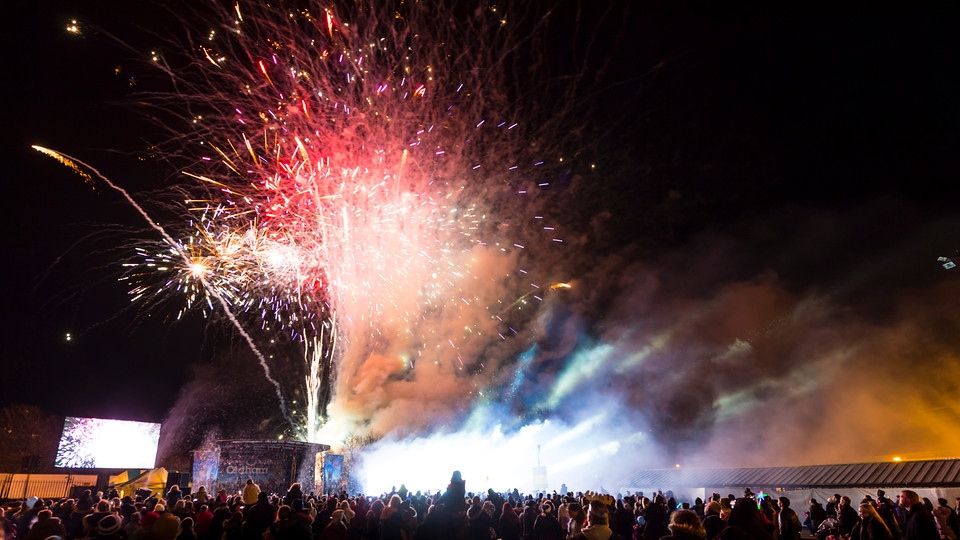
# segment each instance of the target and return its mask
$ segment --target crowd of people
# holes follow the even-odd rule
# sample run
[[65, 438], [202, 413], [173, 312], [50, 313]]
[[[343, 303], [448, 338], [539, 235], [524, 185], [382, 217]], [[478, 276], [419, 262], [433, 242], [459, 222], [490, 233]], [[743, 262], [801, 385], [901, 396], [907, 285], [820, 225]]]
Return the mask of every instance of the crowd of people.
[[237, 494], [230, 496], [222, 489], [211, 495], [202, 487], [187, 495], [174, 485], [165, 493], [121, 497], [115, 490], [105, 496], [86, 490], [80, 497], [54, 500], [32, 498], [6, 504], [0, 522], [0, 540], [603, 540], [797, 540], [815, 535], [819, 540], [960, 540], [960, 496], [953, 508], [941, 497], [936, 505], [911, 490], [903, 490], [895, 500], [878, 491], [876, 499], [867, 495], [855, 510], [849, 497], [834, 495], [825, 506], [810, 498], [802, 519], [787, 496], [774, 499], [745, 490], [742, 496], [712, 494], [706, 501], [678, 502], [670, 492], [615, 497], [606, 493], [522, 494], [516, 490], [506, 493], [468, 493], [460, 473], [455, 471], [446, 490], [431, 494], [411, 493], [403, 487], [376, 497], [360, 495], [317, 496], [306, 493], [295, 483], [284, 493], [266, 493], [250, 478]]

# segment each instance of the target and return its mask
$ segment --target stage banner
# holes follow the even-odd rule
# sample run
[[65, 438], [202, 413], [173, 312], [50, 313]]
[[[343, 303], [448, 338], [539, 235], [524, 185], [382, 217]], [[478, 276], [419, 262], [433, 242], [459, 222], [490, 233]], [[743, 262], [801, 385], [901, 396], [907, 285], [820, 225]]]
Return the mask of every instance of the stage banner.
[[341, 454], [336, 454], [325, 452], [323, 455], [323, 469], [321, 489], [324, 494], [329, 495], [335, 495], [339, 493], [343, 472], [343, 464], [344, 456]]

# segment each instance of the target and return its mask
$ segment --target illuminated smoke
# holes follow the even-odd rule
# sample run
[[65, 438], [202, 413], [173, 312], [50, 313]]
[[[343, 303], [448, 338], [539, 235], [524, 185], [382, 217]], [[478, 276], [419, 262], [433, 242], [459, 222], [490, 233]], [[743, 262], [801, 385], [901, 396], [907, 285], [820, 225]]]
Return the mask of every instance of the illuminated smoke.
[[[913, 209], [871, 202], [850, 212], [817, 214], [779, 207], [757, 217], [755, 208], [696, 237], [644, 245], [643, 238], [667, 205], [645, 219], [626, 189], [646, 178], [634, 172], [593, 176], [561, 166], [572, 108], [568, 101], [548, 104], [557, 114], [547, 115], [511, 90], [511, 77], [536, 72], [519, 69], [510, 44], [529, 36], [490, 10], [452, 15], [420, 4], [405, 13], [347, 8], [283, 15], [255, 5], [240, 24], [229, 10], [217, 16], [228, 24], [188, 34], [189, 62], [157, 56], [180, 90], [153, 102], [172, 116], [170, 152], [198, 182], [185, 184], [184, 224], [174, 242], [144, 252], [154, 266], [137, 265], [130, 275], [137, 295], [186, 291], [203, 310], [206, 288], [190, 287], [203, 275], [260, 336], [283, 337], [301, 348], [287, 360], [301, 369], [318, 349], [310, 340], [336, 316], [335, 371], [326, 423], [316, 437], [333, 443], [353, 434], [384, 436], [362, 460], [371, 491], [409, 480], [410, 470], [433, 474], [424, 490], [443, 486], [451, 468], [464, 469], [470, 490], [530, 485], [538, 445], [552, 485], [613, 489], [626, 470], [651, 466], [736, 466], [887, 459], [893, 451], [915, 457], [942, 457], [960, 448], [951, 382], [958, 378], [958, 311], [942, 299], [957, 297], [957, 281], [907, 270], [942, 253], [928, 243], [946, 228], [906, 227], [922, 221]], [[604, 190], [629, 203], [599, 211], [582, 203]], [[898, 227], [873, 236], [863, 223], [896, 222]], [[157, 279], [155, 266], [169, 257], [168, 279]], [[289, 384], [302, 390], [305, 378], [299, 371]], [[560, 281], [572, 283], [570, 290], [548, 290]], [[838, 246], [859, 246], [851, 256]]]

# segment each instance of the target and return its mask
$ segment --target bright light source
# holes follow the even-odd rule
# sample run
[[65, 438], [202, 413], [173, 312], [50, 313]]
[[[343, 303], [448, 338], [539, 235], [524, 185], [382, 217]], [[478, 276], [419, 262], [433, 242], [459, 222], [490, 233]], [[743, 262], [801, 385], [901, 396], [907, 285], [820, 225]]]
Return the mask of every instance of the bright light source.
[[897, 456], [893, 457], [893, 459], [894, 462], [898, 462], [902, 461], [901, 457]]
[[203, 277], [205, 273], [206, 269], [202, 262], [194, 262], [189, 265], [189, 270], [193, 277], [198, 279]]

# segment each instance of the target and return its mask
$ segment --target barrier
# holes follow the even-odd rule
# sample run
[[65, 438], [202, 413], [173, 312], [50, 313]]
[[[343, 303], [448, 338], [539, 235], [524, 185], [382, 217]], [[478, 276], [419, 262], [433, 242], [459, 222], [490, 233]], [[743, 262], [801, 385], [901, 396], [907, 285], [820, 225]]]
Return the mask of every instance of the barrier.
[[77, 487], [86, 488], [93, 490], [97, 487], [98, 475], [46, 474], [18, 474], [0, 473], [0, 499], [25, 499], [29, 497], [52, 498], [61, 498], [68, 497], [73, 489]]

